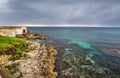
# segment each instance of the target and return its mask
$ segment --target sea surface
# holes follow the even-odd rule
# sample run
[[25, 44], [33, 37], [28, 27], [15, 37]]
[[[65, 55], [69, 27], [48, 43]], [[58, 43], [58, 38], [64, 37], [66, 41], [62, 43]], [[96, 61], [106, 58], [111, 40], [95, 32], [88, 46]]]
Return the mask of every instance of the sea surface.
[[[29, 27], [28, 29], [32, 32], [36, 32], [41, 34], [45, 34], [47, 36], [54, 39], [50, 42], [52, 43], [55, 43], [55, 45], [59, 51], [58, 52], [62, 54], [56, 57], [60, 60], [56, 60], [57, 62], [57, 66], [56, 71], [58, 71], [58, 78], [62, 77], [63, 78], [120, 78], [120, 28], [108, 27]], [[92, 72], [93, 74], [91, 75], [90, 73]], [[64, 66], [62, 65], [63, 63], [64, 65]], [[62, 69], [63, 68], [65, 69]]]

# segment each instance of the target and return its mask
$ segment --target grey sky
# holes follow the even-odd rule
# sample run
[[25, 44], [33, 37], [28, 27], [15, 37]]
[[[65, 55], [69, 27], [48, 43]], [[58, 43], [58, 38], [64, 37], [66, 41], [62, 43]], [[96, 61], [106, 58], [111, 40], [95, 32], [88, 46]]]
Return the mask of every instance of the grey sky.
[[69, 24], [72, 25], [92, 25], [109, 26], [120, 26], [120, 0], [0, 0], [0, 25], [12, 25], [37, 24], [38, 24], [57, 25], [55, 24], [59, 25]]

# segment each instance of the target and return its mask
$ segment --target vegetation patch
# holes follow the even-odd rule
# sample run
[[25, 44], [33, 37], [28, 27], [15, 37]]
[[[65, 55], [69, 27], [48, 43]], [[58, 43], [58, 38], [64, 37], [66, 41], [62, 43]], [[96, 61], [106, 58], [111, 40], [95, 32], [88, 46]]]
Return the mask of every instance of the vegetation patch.
[[23, 38], [10, 37], [0, 37], [0, 44], [11, 44], [15, 45], [24, 44], [25, 43], [25, 39]]
[[22, 38], [10, 37], [1, 37], [0, 35], [0, 55], [4, 55], [2, 54], [8, 55], [12, 55], [11, 60], [19, 59], [20, 58], [22, 54], [26, 49], [27, 48], [25, 44], [26, 40], [27, 39]]

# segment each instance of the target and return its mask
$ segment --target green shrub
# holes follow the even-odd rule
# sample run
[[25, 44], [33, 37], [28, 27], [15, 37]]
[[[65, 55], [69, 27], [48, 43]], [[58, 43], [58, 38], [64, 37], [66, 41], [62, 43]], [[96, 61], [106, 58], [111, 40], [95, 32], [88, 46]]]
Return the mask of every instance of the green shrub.
[[[11, 59], [19, 59], [24, 51], [26, 50], [27, 47], [25, 46], [26, 39], [23, 38], [16, 38], [16, 37], [2, 37], [0, 36], [0, 54], [3, 54], [3, 52], [4, 52], [4, 54], [8, 54], [9, 55], [10, 54], [10, 55], [13, 55], [11, 58]], [[4, 51], [5, 51], [5, 52]], [[7, 52], [6, 52], [7, 51]]]
[[15, 45], [20, 44], [24, 44], [25, 43], [25, 39], [23, 38], [10, 37], [0, 37], [0, 44], [5, 44], [3, 43], [10, 44], [14, 44]]

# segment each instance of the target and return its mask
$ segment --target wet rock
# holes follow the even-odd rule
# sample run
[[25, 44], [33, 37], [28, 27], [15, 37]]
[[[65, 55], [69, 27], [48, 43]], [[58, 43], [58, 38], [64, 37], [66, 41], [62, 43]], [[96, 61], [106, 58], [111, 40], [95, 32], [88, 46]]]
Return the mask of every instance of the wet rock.
[[30, 32], [32, 33], [30, 33], [25, 36], [25, 38], [30, 39], [35, 39], [46, 40], [46, 39], [45, 35], [36, 33]]

